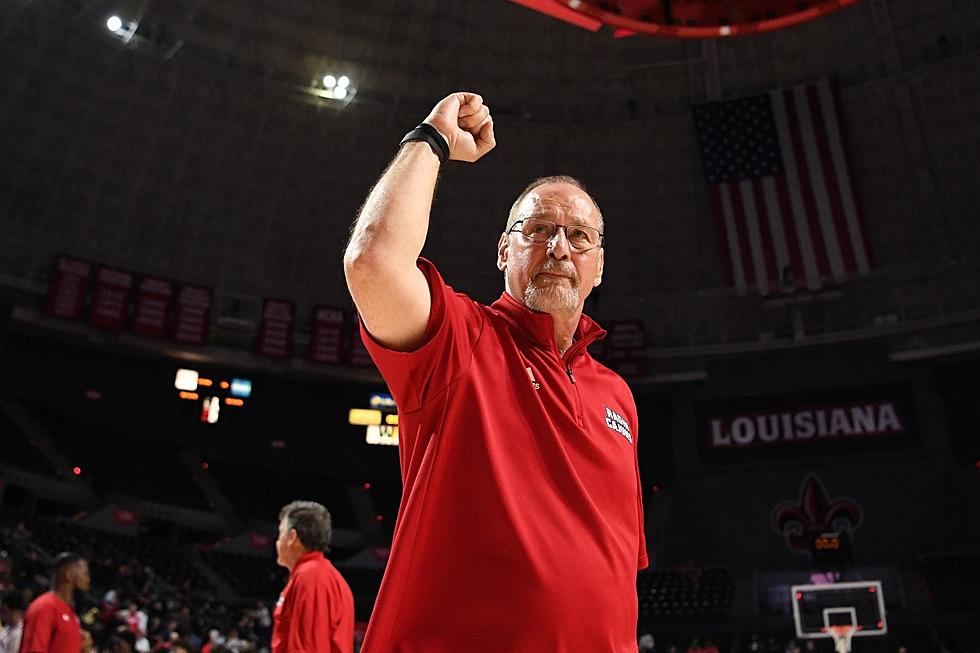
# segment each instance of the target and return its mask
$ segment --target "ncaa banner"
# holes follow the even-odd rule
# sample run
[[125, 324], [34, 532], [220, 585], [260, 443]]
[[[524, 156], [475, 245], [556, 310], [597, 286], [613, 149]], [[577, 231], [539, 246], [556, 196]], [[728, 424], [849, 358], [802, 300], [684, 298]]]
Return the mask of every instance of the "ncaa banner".
[[707, 463], [746, 462], [776, 458], [803, 458], [915, 447], [919, 442], [911, 390], [904, 384], [818, 391], [804, 394], [789, 394], [700, 402], [697, 407], [698, 441], [702, 461]]

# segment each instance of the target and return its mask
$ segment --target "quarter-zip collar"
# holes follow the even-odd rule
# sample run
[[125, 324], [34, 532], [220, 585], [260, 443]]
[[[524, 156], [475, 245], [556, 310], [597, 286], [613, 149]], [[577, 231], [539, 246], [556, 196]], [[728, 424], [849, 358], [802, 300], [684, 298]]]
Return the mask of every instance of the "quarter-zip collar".
[[573, 343], [565, 353], [564, 357], [560, 356], [554, 338], [554, 328], [553, 319], [550, 314], [530, 309], [511, 296], [508, 292], [504, 291], [499, 299], [491, 305], [492, 309], [503, 316], [517, 334], [538, 347], [552, 351], [569, 364], [573, 358], [584, 352], [586, 347], [597, 340], [604, 338], [607, 332], [588, 316], [583, 313], [575, 330]]
[[321, 551], [315, 550], [313, 551], [309, 551], [301, 556], [296, 562], [290, 575], [295, 575], [300, 566], [313, 561], [325, 559], [324, 555]]

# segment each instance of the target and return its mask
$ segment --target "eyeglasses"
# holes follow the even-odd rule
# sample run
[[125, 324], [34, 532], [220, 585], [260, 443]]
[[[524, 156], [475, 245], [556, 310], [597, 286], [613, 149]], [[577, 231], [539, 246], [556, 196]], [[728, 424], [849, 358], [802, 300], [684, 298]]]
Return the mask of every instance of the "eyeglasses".
[[581, 252], [590, 250], [602, 245], [604, 236], [599, 230], [587, 225], [561, 225], [549, 220], [541, 218], [529, 218], [516, 221], [508, 232], [520, 231], [527, 239], [534, 243], [543, 244], [551, 241], [556, 235], [558, 228], [564, 229], [567, 240], [572, 249]]

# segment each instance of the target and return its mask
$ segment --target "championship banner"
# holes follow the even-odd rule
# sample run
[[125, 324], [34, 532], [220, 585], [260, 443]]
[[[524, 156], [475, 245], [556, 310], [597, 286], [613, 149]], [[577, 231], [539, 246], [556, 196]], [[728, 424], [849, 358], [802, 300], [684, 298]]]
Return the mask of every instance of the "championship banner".
[[86, 262], [61, 256], [57, 261], [44, 312], [54, 316], [75, 320], [81, 319], [84, 306], [84, 302], [92, 266]]
[[278, 358], [287, 358], [292, 354], [294, 312], [294, 306], [292, 302], [266, 298], [264, 302], [260, 322], [257, 348], [260, 355]]
[[606, 347], [603, 363], [625, 378], [635, 378], [644, 376], [647, 371], [647, 358], [645, 348], [645, 328], [642, 320], [619, 320], [607, 322], [607, 335], [605, 339]]
[[782, 395], [702, 402], [697, 407], [699, 451], [704, 462], [746, 462], [765, 459], [863, 453], [888, 449], [916, 447], [919, 443], [911, 391], [905, 384], [829, 390], [805, 394]]
[[144, 277], [140, 283], [137, 292], [133, 319], [130, 328], [131, 332], [141, 335], [159, 338], [166, 337], [173, 293], [173, 286], [171, 282], [153, 277]]
[[190, 344], [203, 344], [207, 341], [212, 301], [212, 292], [210, 288], [186, 285], [181, 288], [178, 294], [176, 312], [172, 333], [173, 340]]
[[310, 349], [310, 359], [316, 363], [339, 364], [341, 360], [343, 337], [344, 311], [340, 308], [321, 306], [317, 306], [314, 311]]
[[99, 328], [117, 331], [121, 330], [125, 327], [129, 298], [133, 283], [133, 277], [132, 273], [110, 268], [103, 268], [98, 271], [89, 316], [89, 323]]
[[355, 319], [352, 322], [352, 327], [347, 362], [352, 365], [361, 366], [375, 366], [363, 342], [360, 331], [360, 319], [355, 315]]

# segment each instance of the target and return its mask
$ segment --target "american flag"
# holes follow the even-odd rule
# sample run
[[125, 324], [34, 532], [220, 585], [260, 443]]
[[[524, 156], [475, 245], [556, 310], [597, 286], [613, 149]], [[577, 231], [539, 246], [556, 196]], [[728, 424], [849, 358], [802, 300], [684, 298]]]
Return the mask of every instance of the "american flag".
[[754, 289], [764, 295], [776, 290], [802, 287], [819, 288], [829, 281], [835, 282], [870, 271], [871, 256], [847, 158], [835, 91], [827, 79], [751, 97], [696, 106], [694, 113], [711, 200], [731, 281], [739, 295]]

